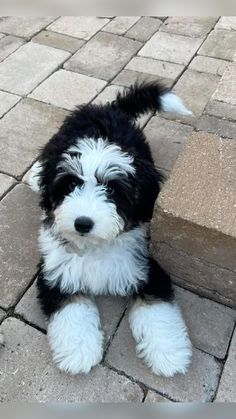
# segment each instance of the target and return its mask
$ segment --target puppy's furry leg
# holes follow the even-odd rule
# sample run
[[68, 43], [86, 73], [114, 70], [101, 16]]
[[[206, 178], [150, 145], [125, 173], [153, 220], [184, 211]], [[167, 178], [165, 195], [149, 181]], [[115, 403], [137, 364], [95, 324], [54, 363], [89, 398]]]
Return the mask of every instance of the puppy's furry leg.
[[25, 180], [26, 182], [34, 192], [39, 192], [40, 190], [40, 184], [39, 186], [40, 180], [40, 173], [42, 169], [42, 165], [41, 165], [40, 161], [37, 160], [33, 165], [29, 171], [28, 175], [27, 175]]
[[62, 309], [58, 311], [50, 318], [48, 326], [48, 338], [54, 360], [60, 369], [73, 374], [84, 373], [88, 373], [90, 369], [101, 361], [103, 353], [103, 333], [100, 328], [100, 322], [98, 310], [94, 303], [90, 299], [83, 297], [74, 297], [71, 302], [65, 305]]
[[191, 345], [186, 327], [179, 308], [175, 302], [170, 300], [174, 297], [170, 291], [168, 302], [168, 297], [167, 288], [163, 291], [163, 284], [167, 276], [163, 270], [157, 265], [155, 261], [151, 261], [149, 282], [140, 294], [131, 310], [129, 317], [130, 326], [135, 340], [137, 344], [137, 353], [139, 357], [144, 359], [145, 363], [150, 367], [153, 372], [159, 375], [172, 376], [178, 373], [185, 373], [190, 362], [191, 356]]
[[38, 278], [37, 284], [39, 292], [38, 296], [43, 310], [48, 318], [48, 329], [47, 333], [50, 347], [52, 351], [53, 359], [60, 369], [72, 374], [83, 373], [88, 373], [90, 369], [101, 361], [103, 353], [103, 333], [100, 326], [99, 312], [95, 304], [88, 298], [76, 295], [62, 294], [57, 287], [50, 288], [44, 278], [42, 271]]

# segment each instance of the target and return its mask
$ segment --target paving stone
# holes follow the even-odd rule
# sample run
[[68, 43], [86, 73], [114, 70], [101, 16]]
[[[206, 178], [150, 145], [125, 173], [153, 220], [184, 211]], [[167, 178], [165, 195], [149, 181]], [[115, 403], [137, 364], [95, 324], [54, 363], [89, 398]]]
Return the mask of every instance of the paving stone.
[[123, 376], [117, 374], [106, 367], [99, 366], [95, 368], [87, 375], [78, 375], [73, 377], [59, 371], [52, 363], [46, 336], [37, 330], [29, 326], [14, 318], [8, 318], [3, 323], [1, 327], [5, 337], [6, 342], [5, 346], [1, 351], [1, 358], [0, 362], [2, 390], [1, 393], [1, 401], [7, 402], [14, 401], [33, 401], [37, 402], [56, 401], [77, 402], [81, 401], [94, 402], [104, 402], [141, 401], [143, 397], [143, 393], [139, 386]]
[[67, 69], [106, 80], [113, 78], [124, 66], [140, 48], [142, 44], [137, 41], [132, 40], [108, 33], [100, 32], [77, 52], [64, 66]]
[[27, 38], [32, 36], [41, 30], [55, 19], [55, 17], [46, 16], [42, 17], [22, 16], [7, 16], [0, 19], [0, 31], [9, 34]]
[[144, 403], [153, 403], [166, 402], [170, 402], [170, 400], [169, 400], [157, 393], [151, 390], [149, 390], [146, 397], [144, 401]]
[[127, 303], [127, 299], [119, 297], [105, 296], [100, 296], [95, 298], [96, 303], [98, 306], [101, 318], [101, 322], [105, 335], [105, 346], [109, 342], [115, 332], [117, 327], [126, 307]]
[[[129, 87], [133, 84], [137, 82], [139, 83], [146, 82], [153, 82], [157, 81], [157, 76], [156, 76], [152, 74], [144, 73], [127, 69], [125, 69], [120, 72], [112, 82], [113, 83], [124, 86]], [[162, 81], [161, 82], [169, 87], [173, 82], [174, 81], [165, 78], [160, 80]]]
[[234, 55], [236, 50], [236, 31], [218, 30], [214, 30], [207, 38], [204, 43], [200, 49], [198, 53], [202, 55], [228, 60], [233, 60]]
[[236, 105], [236, 62], [232, 64], [231, 64], [226, 70], [218, 86], [212, 98], [214, 100], [220, 101], [228, 103], [232, 105]]
[[11, 177], [4, 174], [0, 173], [0, 199], [4, 193], [15, 183], [15, 179], [11, 178]]
[[235, 329], [231, 343], [227, 360], [226, 361], [218, 390], [217, 396], [215, 401], [220, 402], [235, 402], [236, 400], [235, 393], [236, 395], [236, 331]]
[[190, 125], [194, 125], [198, 119], [198, 117], [202, 114], [205, 107], [212, 95], [216, 88], [219, 81], [219, 77], [211, 74], [201, 73], [191, 70], [186, 70], [182, 76], [177, 83], [174, 90], [181, 98], [184, 102], [188, 109], [189, 109], [193, 112], [193, 116], [176, 116], [176, 114], [168, 113], [163, 114], [166, 118], [171, 119], [177, 119], [190, 124]]
[[46, 330], [47, 324], [46, 319], [40, 307], [39, 302], [37, 299], [37, 293], [36, 282], [34, 282], [32, 286], [29, 288], [15, 308], [15, 312], [20, 315], [27, 321], [36, 326], [44, 330]]
[[93, 16], [62, 16], [48, 27], [47, 29], [74, 37], [80, 38], [88, 40], [105, 25], [109, 22], [109, 19], [104, 18], [100, 18]]
[[[217, 265], [224, 267], [236, 272], [236, 250], [235, 246], [236, 228], [234, 213], [234, 206], [236, 205], [235, 186], [236, 141], [228, 139], [223, 140], [215, 135], [195, 131], [188, 140], [184, 150], [176, 164], [170, 180], [158, 198], [157, 207], [162, 209], [152, 226], [159, 222], [158, 231], [159, 240], [169, 244], [178, 249]], [[162, 232], [161, 224], [167, 216], [169, 229]], [[183, 230], [184, 234], [172, 236], [175, 224], [177, 229]], [[184, 231], [181, 224], [187, 222]]]
[[155, 19], [151, 17], [147, 16], [144, 16], [124, 35], [130, 37], [128, 38], [136, 39], [136, 40], [141, 42], [145, 42], [149, 39], [150, 39], [153, 34], [158, 31], [158, 30], [162, 24], [162, 21], [159, 19]]
[[6, 92], [0, 91], [0, 117], [1, 117], [18, 102], [21, 98], [20, 96], [14, 95]]
[[179, 154], [182, 150], [186, 141], [190, 135], [192, 131], [192, 127], [175, 122], [166, 120], [166, 119], [156, 116], [149, 121], [144, 131], [151, 147], [152, 153], [156, 166], [160, 167], [168, 171], [172, 170], [173, 167], [177, 159]]
[[205, 111], [207, 114], [215, 116], [221, 118], [236, 120], [236, 106], [235, 106], [222, 102], [215, 101], [211, 100], [207, 105], [205, 109]]
[[27, 43], [21, 47], [7, 58], [6, 58], [4, 62], [0, 63], [0, 88], [20, 95], [25, 95], [29, 93], [42, 81], [47, 77], [61, 64], [71, 55], [68, 52], [43, 45], [35, 43]]
[[106, 83], [105, 81], [68, 71], [64, 70], [58, 70], [33, 91], [30, 97], [44, 102], [70, 110], [72, 110], [78, 105], [89, 102], [105, 87]]
[[0, 40], [0, 61], [2, 61], [8, 56], [21, 46], [24, 42], [24, 40], [23, 39], [12, 36], [6, 36]]
[[138, 16], [118, 16], [109, 23], [103, 28], [103, 31], [105, 31], [113, 33], [119, 35], [123, 35], [141, 18]]
[[1, 253], [1, 264], [0, 281], [1, 285], [0, 306], [7, 308], [13, 305], [27, 286], [36, 272], [37, 266], [39, 259], [37, 248], [37, 240], [39, 221], [40, 216], [38, 207], [37, 198], [33, 192], [25, 185], [17, 185], [4, 197], [0, 204], [1, 220], [2, 224]]
[[158, 19], [154, 19], [154, 18], [148, 16], [144, 16], [130, 29], [126, 32], [126, 36], [137, 40], [141, 42], [146, 42], [159, 28], [162, 24], [162, 21]]
[[[230, 300], [236, 302], [235, 280], [236, 264], [236, 253], [235, 240], [236, 234], [235, 213], [234, 209], [236, 205], [235, 188], [235, 176], [236, 144], [235, 140], [223, 139], [213, 135], [199, 132], [192, 134], [176, 164], [169, 180], [159, 197], [155, 209], [151, 228], [153, 248], [161, 261], [161, 255], [158, 246], [169, 245], [173, 252], [172, 260], [170, 264], [173, 269], [171, 273], [190, 282], [196, 286], [204, 287], [212, 291], [212, 296], [214, 300], [217, 293]], [[174, 254], [175, 250], [185, 252], [185, 255]], [[162, 254], [166, 258], [167, 250], [163, 249]]]
[[230, 138], [235, 139], [235, 123], [231, 121], [215, 118], [217, 117], [206, 115], [202, 115], [196, 125], [197, 130], [212, 133], [225, 138]]
[[4, 311], [5, 310], [0, 309], [0, 321], [1, 323], [4, 318], [5, 318], [6, 314]]
[[59, 128], [67, 114], [67, 112], [39, 102], [29, 99], [24, 99], [19, 103], [0, 120], [0, 170], [20, 178], [24, 172], [36, 158], [39, 153], [39, 149], [52, 137]]
[[132, 70], [138, 72], [155, 75], [157, 80], [159, 78], [174, 80], [181, 74], [184, 69], [184, 66], [178, 64], [155, 60], [150, 58], [140, 57], [139, 56], [133, 58], [127, 65], [124, 69]]
[[222, 60], [210, 57], [208, 57], [197, 55], [190, 64], [189, 67], [190, 69], [201, 72], [213, 74], [215, 75], [222, 76], [224, 72], [229, 64], [229, 62], [227, 61]]
[[236, 320], [236, 311], [208, 299], [200, 297], [193, 293], [178, 287], [176, 287], [176, 298], [181, 308], [189, 330], [192, 342], [195, 347], [216, 357], [223, 359], [225, 358]]
[[105, 104], [109, 102], [112, 102], [116, 97], [118, 92], [122, 92], [124, 89], [124, 87], [120, 86], [113, 84], [115, 85], [110, 85], [105, 88], [93, 101], [92, 103], [95, 104]]
[[135, 353], [135, 344], [130, 331], [128, 324], [127, 316], [125, 316], [121, 323], [109, 349], [106, 359], [107, 363], [120, 371], [124, 371], [128, 375], [161, 393], [165, 396], [175, 400], [184, 402], [191, 401], [210, 401], [215, 393], [221, 369], [219, 365], [213, 357], [194, 348], [192, 363], [186, 375], [179, 374], [174, 377], [168, 378], [155, 375], [137, 357]]
[[179, 16], [175, 17], [170, 17], [166, 20], [160, 30], [175, 34], [193, 37], [205, 37], [214, 26], [217, 21], [217, 17], [205, 17], [201, 16], [201, 17], [197, 16], [193, 17], [188, 16], [182, 17]]
[[[96, 302], [98, 306], [101, 318], [102, 327], [105, 333], [105, 342], [107, 343], [111, 338], [114, 333], [127, 304], [126, 299], [117, 297], [105, 297], [101, 296], [96, 298]], [[37, 300], [37, 294], [36, 281], [25, 294], [16, 307], [15, 312], [19, 314], [25, 318], [28, 322], [41, 328], [42, 329], [46, 329], [46, 321], [44, 316], [40, 308], [39, 303]]]
[[215, 28], [218, 29], [234, 30], [235, 32], [236, 28], [236, 17], [234, 16], [224, 16], [222, 17], [221, 17]]
[[76, 38], [61, 34], [56, 32], [46, 30], [41, 32], [32, 39], [33, 42], [35, 42], [46, 45], [56, 48], [61, 49], [68, 51], [72, 53], [76, 52], [84, 43], [84, 41], [80, 39], [76, 39]]
[[[235, 274], [235, 272], [216, 265], [194, 256], [186, 251], [182, 251], [164, 242], [156, 242], [152, 237], [152, 253], [157, 261], [171, 276], [175, 284], [188, 289], [200, 295], [231, 307], [236, 308]], [[180, 233], [184, 232], [184, 225], [177, 222], [177, 229], [176, 237]]]
[[152, 36], [152, 37], [144, 46], [139, 53], [139, 55], [161, 60], [166, 61], [187, 65], [202, 43], [202, 39], [196, 38], [192, 38], [180, 35], [176, 35], [168, 33], [162, 32], [158, 32]]

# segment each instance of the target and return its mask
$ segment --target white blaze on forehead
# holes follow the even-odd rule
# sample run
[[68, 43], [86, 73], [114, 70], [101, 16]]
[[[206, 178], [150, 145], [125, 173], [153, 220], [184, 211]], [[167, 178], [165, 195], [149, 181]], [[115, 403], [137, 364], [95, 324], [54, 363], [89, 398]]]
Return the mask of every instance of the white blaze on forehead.
[[97, 176], [104, 180], [115, 178], [120, 175], [134, 174], [135, 170], [132, 164], [134, 158], [127, 153], [122, 151], [119, 146], [110, 143], [106, 140], [100, 138], [98, 139], [87, 138], [82, 140], [78, 140], [76, 145], [69, 148], [67, 153], [63, 154], [64, 160], [60, 165], [62, 169], [70, 172], [76, 175], [82, 175], [85, 179]]

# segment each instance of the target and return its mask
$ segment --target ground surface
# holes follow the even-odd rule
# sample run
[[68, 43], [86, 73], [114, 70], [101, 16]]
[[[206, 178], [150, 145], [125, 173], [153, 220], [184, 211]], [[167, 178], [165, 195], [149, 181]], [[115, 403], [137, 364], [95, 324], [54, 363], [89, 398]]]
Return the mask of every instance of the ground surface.
[[0, 400], [5, 401], [25, 400], [104, 401], [236, 401], [236, 366], [235, 355], [236, 337], [235, 330], [236, 314], [234, 310], [177, 287], [177, 297], [186, 319], [194, 346], [193, 363], [186, 376], [179, 375], [172, 379], [156, 377], [136, 358], [134, 345], [127, 323], [127, 301], [121, 299], [105, 298], [98, 299], [104, 329], [106, 333], [106, 348], [103, 362], [87, 376], [69, 377], [57, 370], [52, 364], [45, 334], [45, 323], [36, 302], [35, 281], [39, 256], [37, 249], [37, 231], [39, 220], [37, 198], [24, 182], [24, 177], [37, 157], [39, 148], [53, 135], [69, 111], [77, 104], [90, 101], [98, 102], [113, 99], [115, 92], [136, 80], [155, 80], [160, 78], [174, 87], [194, 113], [194, 118], [177, 120], [166, 116], [145, 116], [138, 122], [143, 126], [151, 144], [157, 166], [168, 176], [188, 137], [194, 129], [213, 132], [229, 138], [235, 137], [236, 115], [234, 102], [236, 95], [231, 93], [230, 105], [215, 102], [211, 100], [223, 73], [233, 60], [236, 49], [236, 18], [213, 18], [93, 17], [55, 17], [33, 18], [5, 17], [0, 19], [0, 212], [2, 236], [0, 250], [2, 259], [0, 277], [0, 322], [6, 341], [0, 352]]

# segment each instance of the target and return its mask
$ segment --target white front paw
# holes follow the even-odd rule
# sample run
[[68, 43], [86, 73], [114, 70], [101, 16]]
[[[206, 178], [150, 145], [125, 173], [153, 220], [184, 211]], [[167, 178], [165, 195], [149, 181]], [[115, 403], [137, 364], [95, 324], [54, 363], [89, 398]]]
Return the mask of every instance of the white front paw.
[[171, 348], [167, 346], [165, 350], [161, 350], [159, 344], [155, 342], [154, 336], [150, 339], [144, 337], [137, 345], [137, 355], [144, 360], [146, 364], [152, 371], [154, 373], [158, 375], [162, 375], [167, 377], [171, 377], [178, 373], [186, 374], [186, 373], [191, 360], [192, 351], [190, 341], [186, 341], [184, 345], [179, 346], [176, 340], [176, 347], [174, 344]]
[[130, 324], [132, 332], [137, 344], [137, 355], [144, 360], [147, 365], [155, 374], [170, 377], [178, 373], [186, 373], [191, 360], [192, 350], [192, 346], [188, 336], [187, 330], [179, 309], [175, 304], [160, 302], [153, 304], [141, 304], [133, 309], [130, 314]]
[[80, 373], [88, 373], [92, 367], [99, 363], [102, 359], [103, 353], [103, 333], [100, 328], [100, 323], [97, 308], [92, 304], [79, 304], [73, 303], [67, 305], [60, 311], [55, 314], [49, 322], [48, 329], [48, 337], [54, 361], [60, 369], [73, 375]]

